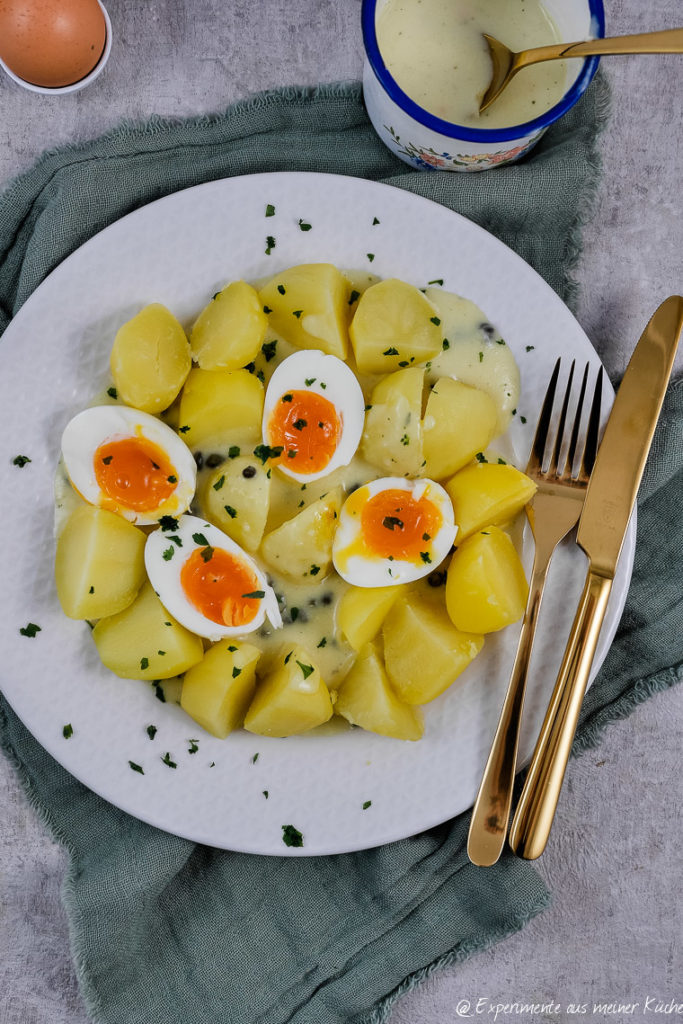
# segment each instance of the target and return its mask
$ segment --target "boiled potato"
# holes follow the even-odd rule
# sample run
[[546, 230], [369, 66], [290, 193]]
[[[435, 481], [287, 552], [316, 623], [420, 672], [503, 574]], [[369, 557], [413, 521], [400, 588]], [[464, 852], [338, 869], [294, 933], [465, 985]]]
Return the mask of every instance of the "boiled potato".
[[202, 512], [205, 517], [248, 551], [256, 551], [262, 540], [269, 509], [271, 481], [263, 464], [253, 456], [239, 456], [223, 462], [209, 475], [204, 486], [202, 504]]
[[253, 446], [260, 441], [264, 396], [264, 388], [260, 381], [246, 369], [230, 370], [205, 370], [194, 367], [189, 374], [181, 396], [179, 418], [179, 432], [187, 444], [194, 450], [208, 447], [220, 450], [235, 442]]
[[334, 711], [352, 724], [372, 732], [399, 739], [417, 741], [423, 734], [423, 725], [420, 712], [399, 699], [392, 689], [376, 649], [370, 642], [362, 650], [357, 660], [340, 687]]
[[223, 288], [199, 315], [193, 326], [190, 337], [192, 356], [201, 368], [207, 370], [225, 369], [235, 370], [254, 360], [264, 340], [269, 323], [256, 290], [244, 281], [235, 281]]
[[263, 556], [273, 568], [294, 579], [303, 580], [310, 577], [322, 580], [329, 571], [332, 559], [332, 545], [342, 501], [341, 489], [337, 487], [323, 495], [281, 526], [264, 536], [261, 551]]
[[214, 736], [224, 738], [232, 731], [242, 726], [246, 712], [255, 690], [255, 669], [260, 656], [259, 649], [250, 644], [227, 638], [208, 648], [202, 661], [188, 670], [184, 677], [180, 703], [182, 708], [201, 726]]
[[399, 596], [402, 588], [398, 586], [365, 588], [350, 586], [343, 595], [339, 604], [337, 614], [337, 624], [353, 649], [357, 652], [377, 635], [384, 619]]
[[490, 525], [504, 525], [520, 512], [533, 496], [537, 485], [528, 477], [512, 465], [476, 462], [465, 467], [446, 483], [445, 487], [453, 503], [455, 521], [458, 526], [457, 542]]
[[389, 475], [414, 477], [420, 474], [423, 460], [422, 443], [422, 397], [424, 378], [424, 370], [418, 366], [399, 370], [382, 379], [373, 389], [370, 400], [370, 408], [366, 411], [365, 426], [362, 441], [362, 456]]
[[482, 311], [471, 301], [455, 294], [432, 287], [425, 290], [426, 297], [433, 303], [442, 322], [442, 331], [445, 342], [443, 351], [432, 360], [428, 373], [428, 382], [433, 385], [440, 376], [451, 377], [487, 392], [495, 403], [498, 413], [497, 434], [503, 433], [507, 428], [520, 398], [520, 373], [512, 351]]
[[441, 378], [433, 388], [428, 399], [423, 424], [423, 447], [425, 462], [422, 472], [428, 478], [439, 480], [452, 475], [468, 463], [476, 454], [486, 448], [495, 434], [497, 426], [497, 412], [493, 400], [484, 392], [449, 378]]
[[317, 667], [305, 649], [293, 644], [277, 661], [274, 668], [259, 685], [244, 720], [244, 728], [248, 731], [262, 735], [281, 737], [305, 732], [329, 720], [333, 712], [331, 697]]
[[467, 538], [456, 550], [448, 568], [446, 587], [446, 603], [448, 614], [457, 629], [481, 633], [497, 631], [518, 620], [523, 615], [528, 594], [528, 587], [522, 564], [509, 536], [496, 526], [491, 526]]
[[121, 677], [150, 680], [171, 678], [185, 671], [202, 660], [204, 652], [201, 638], [191, 633], [170, 616], [155, 593], [149, 581], [143, 586], [134, 602], [118, 614], [99, 620], [92, 633], [102, 664]]
[[69, 517], [57, 541], [55, 568], [57, 592], [64, 614], [73, 619], [95, 619], [116, 614], [132, 603], [145, 579], [144, 552], [146, 537], [142, 531], [116, 514], [87, 504], [83, 504], [76, 507]]
[[299, 348], [315, 348], [344, 360], [347, 354], [350, 284], [337, 268], [328, 263], [299, 265], [283, 271], [271, 279], [259, 292], [259, 299], [268, 310], [269, 321], [273, 329], [291, 344]]
[[396, 279], [386, 279], [369, 287], [359, 299], [349, 330], [358, 369], [363, 373], [388, 373], [414, 362], [419, 363], [430, 359], [442, 350], [442, 333], [439, 318], [434, 307], [416, 287]]
[[383, 626], [384, 654], [387, 673], [398, 696], [408, 704], [424, 704], [434, 699], [450, 686], [482, 649], [484, 636], [456, 629], [443, 608], [422, 600], [416, 594], [403, 594], [387, 615]]
[[191, 368], [190, 347], [183, 328], [174, 316], [162, 304], [152, 304], [147, 306], [118, 330], [113, 345], [110, 358], [111, 371], [118, 396], [125, 404], [155, 415], [170, 406], [179, 393]]

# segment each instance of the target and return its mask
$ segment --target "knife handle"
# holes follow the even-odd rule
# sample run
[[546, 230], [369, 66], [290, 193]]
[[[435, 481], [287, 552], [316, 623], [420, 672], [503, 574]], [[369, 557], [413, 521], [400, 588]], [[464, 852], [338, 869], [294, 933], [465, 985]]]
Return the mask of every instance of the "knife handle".
[[532, 759], [510, 832], [510, 845], [516, 854], [526, 859], [537, 859], [545, 849], [555, 813], [589, 675], [613, 580], [590, 569], [584, 587], [556, 682]]

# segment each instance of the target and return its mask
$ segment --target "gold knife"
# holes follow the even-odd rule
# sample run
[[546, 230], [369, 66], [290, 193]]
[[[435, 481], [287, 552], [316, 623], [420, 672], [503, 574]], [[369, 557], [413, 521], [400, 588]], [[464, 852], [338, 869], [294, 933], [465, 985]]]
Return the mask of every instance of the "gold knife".
[[527, 859], [539, 858], [548, 840], [615, 571], [673, 365], [676, 350], [683, 323], [683, 297], [671, 296], [659, 306], [642, 334], [623, 377], [598, 452], [578, 526], [577, 542], [589, 558], [587, 577], [557, 679], [511, 827], [510, 844], [516, 854]]

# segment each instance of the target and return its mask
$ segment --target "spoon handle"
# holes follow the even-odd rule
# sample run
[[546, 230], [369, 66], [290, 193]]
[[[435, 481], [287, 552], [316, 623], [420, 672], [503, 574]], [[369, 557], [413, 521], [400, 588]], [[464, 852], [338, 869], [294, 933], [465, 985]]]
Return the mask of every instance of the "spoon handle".
[[569, 44], [556, 44], [523, 51], [516, 55], [516, 70], [528, 65], [553, 59], [599, 55], [639, 54], [652, 53], [683, 53], [683, 28], [676, 28], [662, 31], [596, 39]]

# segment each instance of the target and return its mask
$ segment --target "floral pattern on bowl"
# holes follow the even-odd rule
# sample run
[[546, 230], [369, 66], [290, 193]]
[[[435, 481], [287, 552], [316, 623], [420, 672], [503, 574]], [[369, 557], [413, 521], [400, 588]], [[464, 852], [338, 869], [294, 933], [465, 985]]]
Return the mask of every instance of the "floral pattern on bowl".
[[432, 148], [421, 147], [412, 141], [402, 142], [392, 125], [382, 125], [390, 137], [386, 140], [398, 156], [422, 170], [445, 170], [478, 171], [516, 161], [526, 154], [544, 133], [542, 129], [525, 143], [506, 150], [485, 153], [453, 154], [446, 152], [439, 153]]

